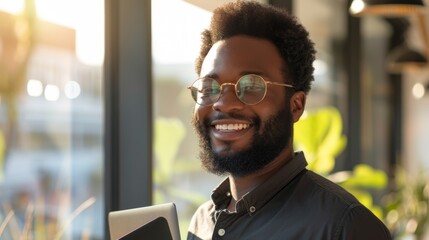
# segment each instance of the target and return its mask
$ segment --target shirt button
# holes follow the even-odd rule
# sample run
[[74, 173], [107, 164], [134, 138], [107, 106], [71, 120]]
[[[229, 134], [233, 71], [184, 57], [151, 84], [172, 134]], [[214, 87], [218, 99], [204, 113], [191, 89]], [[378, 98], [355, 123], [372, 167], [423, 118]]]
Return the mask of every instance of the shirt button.
[[253, 213], [257, 210], [256, 209], [254, 206], [251, 206], [249, 209], [250, 212]]
[[219, 229], [218, 232], [219, 237], [220, 236], [224, 236], [225, 234], [225, 230], [223, 229]]

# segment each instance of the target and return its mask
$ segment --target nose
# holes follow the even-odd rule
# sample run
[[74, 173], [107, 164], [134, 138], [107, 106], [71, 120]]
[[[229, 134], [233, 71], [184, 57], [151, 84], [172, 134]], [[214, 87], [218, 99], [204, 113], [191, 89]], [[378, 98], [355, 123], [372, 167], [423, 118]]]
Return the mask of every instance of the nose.
[[236, 95], [235, 90], [235, 84], [229, 83], [225, 83], [221, 85], [221, 89], [219, 98], [212, 106], [213, 110], [223, 112], [231, 112], [241, 110], [244, 106], [245, 104], [240, 101]]

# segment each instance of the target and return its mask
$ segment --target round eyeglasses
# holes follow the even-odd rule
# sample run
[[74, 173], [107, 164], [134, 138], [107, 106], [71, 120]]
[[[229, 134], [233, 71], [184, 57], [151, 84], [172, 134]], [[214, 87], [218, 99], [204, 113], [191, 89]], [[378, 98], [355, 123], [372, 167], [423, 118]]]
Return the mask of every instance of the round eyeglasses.
[[197, 79], [192, 85], [187, 88], [191, 90], [191, 94], [196, 103], [203, 106], [208, 106], [213, 104], [219, 100], [224, 85], [229, 85], [235, 87], [235, 93], [238, 99], [242, 102], [248, 105], [253, 105], [257, 104], [262, 101], [265, 97], [267, 92], [267, 85], [270, 84], [278, 86], [282, 86], [290, 88], [294, 88], [293, 85], [274, 82], [267, 81], [262, 77], [258, 75], [252, 74], [242, 76], [236, 83], [226, 83], [220, 84], [214, 79], [206, 77]]

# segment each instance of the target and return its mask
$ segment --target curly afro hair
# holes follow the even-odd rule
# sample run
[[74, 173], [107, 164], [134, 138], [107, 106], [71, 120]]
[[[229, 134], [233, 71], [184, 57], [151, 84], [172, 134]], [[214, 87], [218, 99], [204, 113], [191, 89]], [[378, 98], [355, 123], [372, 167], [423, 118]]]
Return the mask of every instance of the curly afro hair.
[[200, 50], [200, 54], [196, 60], [195, 69], [198, 75], [200, 74], [203, 61], [213, 44], [219, 41], [238, 35], [245, 35], [270, 40], [278, 49], [284, 61], [284, 68], [285, 82], [291, 82], [297, 91], [303, 91], [307, 94], [311, 87], [311, 83], [314, 79], [313, 74], [313, 62], [315, 58], [315, 54], [314, 43], [309, 39], [309, 35], [307, 31], [298, 21], [295, 17], [291, 15], [285, 10], [276, 8], [272, 6], [250, 1], [238, 1], [228, 3], [214, 10], [209, 28], [202, 32], [202, 45]]

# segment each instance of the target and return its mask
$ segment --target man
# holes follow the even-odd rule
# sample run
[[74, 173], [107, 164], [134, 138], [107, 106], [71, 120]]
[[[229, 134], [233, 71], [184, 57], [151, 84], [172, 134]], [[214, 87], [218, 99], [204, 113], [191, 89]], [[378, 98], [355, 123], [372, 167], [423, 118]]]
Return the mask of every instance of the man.
[[390, 239], [389, 232], [380, 220], [342, 188], [305, 168], [307, 164], [303, 153], [293, 151], [293, 124], [299, 120], [304, 110], [306, 98], [313, 76], [314, 47], [308, 36], [308, 32], [299, 24], [295, 18], [280, 10], [254, 2], [234, 2], [214, 10], [210, 27], [202, 33], [202, 48], [196, 63], [196, 70], [200, 77], [189, 88], [196, 103], [194, 111], [193, 125], [200, 138], [201, 151], [200, 155], [204, 167], [215, 174], [227, 174], [228, 178], [215, 189], [209, 201], [200, 206], [192, 218], [187, 239]]

